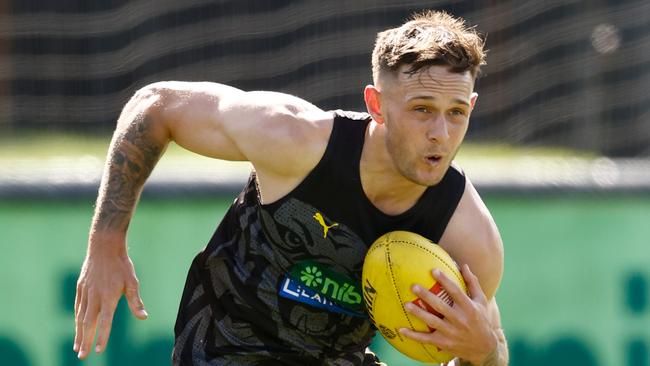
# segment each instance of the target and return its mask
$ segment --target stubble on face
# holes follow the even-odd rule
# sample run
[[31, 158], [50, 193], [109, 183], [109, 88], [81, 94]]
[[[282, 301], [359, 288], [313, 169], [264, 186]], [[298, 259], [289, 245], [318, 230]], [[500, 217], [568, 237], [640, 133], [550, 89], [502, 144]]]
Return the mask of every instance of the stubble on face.
[[[469, 73], [463, 74], [449, 72], [445, 66], [433, 66], [410, 75], [403, 72], [397, 76], [391, 76], [384, 82], [385, 98], [384, 122], [386, 126], [385, 145], [396, 170], [408, 181], [421, 186], [435, 186], [441, 181], [459, 149], [466, 131], [470, 108], [461, 106], [472, 102], [473, 79]], [[408, 101], [415, 96], [421, 96], [423, 100], [422, 104], [444, 115], [458, 103], [468, 116], [457, 123], [442, 122], [449, 131], [449, 136], [444, 135], [436, 138], [425, 137], [427, 130], [423, 122], [419, 120], [422, 116], [412, 111], [413, 103]]]
[[[437, 185], [442, 179], [447, 170], [449, 163], [444, 168], [440, 166], [436, 167], [440, 172], [433, 177], [428, 179], [422, 178], [420, 172], [422, 169], [421, 165], [424, 165], [423, 158], [423, 154], [419, 152], [411, 142], [412, 138], [400, 131], [396, 131], [395, 129], [387, 128], [385, 140], [386, 148], [394, 166], [401, 176], [414, 184], [428, 187]], [[388, 122], [391, 118], [389, 113], [386, 114], [386, 124], [393, 122], [396, 124], [400, 122], [396, 120]]]

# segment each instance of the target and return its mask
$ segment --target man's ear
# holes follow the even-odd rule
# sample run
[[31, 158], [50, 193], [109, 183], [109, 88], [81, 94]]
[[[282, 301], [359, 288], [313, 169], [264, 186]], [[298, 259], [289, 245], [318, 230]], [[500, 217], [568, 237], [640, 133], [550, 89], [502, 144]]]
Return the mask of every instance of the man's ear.
[[471, 95], [470, 100], [470, 108], [473, 110], [475, 106], [478, 96], [479, 95], [475, 92], [474, 91]]
[[364, 90], [364, 98], [368, 112], [372, 117], [374, 121], [380, 124], [384, 123], [384, 121], [381, 109], [381, 92], [373, 85], [367, 85]]

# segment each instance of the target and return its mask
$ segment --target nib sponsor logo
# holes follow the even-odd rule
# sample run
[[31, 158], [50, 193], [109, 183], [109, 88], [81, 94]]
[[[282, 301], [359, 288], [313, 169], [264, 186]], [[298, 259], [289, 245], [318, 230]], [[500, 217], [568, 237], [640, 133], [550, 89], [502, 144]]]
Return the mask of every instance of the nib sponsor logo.
[[336, 272], [321, 264], [310, 262], [296, 264], [292, 270], [292, 277], [299, 280], [299, 282], [320, 294], [342, 305], [348, 306], [352, 308], [360, 308], [362, 304], [362, 298], [361, 293], [353, 280], [344, 275]]

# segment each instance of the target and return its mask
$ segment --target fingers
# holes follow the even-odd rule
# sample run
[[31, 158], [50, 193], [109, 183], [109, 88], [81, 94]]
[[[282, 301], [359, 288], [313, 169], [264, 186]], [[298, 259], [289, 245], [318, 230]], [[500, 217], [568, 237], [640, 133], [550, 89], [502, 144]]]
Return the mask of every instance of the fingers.
[[83, 318], [86, 312], [87, 298], [83, 296], [83, 290], [78, 284], [77, 292], [75, 300], [75, 335], [73, 348], [74, 352], [79, 352], [80, 344], [83, 337]]
[[78, 282], [76, 289], [76, 293], [74, 305], [74, 313], [76, 318], [76, 314], [77, 315], [81, 301], [80, 302], [81, 298], [82, 290], [81, 292], [82, 287]]
[[444, 318], [447, 318], [452, 321], [457, 319], [457, 317], [451, 306], [442, 299], [437, 295], [433, 293], [419, 285], [415, 285], [412, 289], [413, 293], [428, 304]]
[[436, 345], [440, 347], [440, 344], [444, 342], [446, 338], [443, 337], [440, 332], [429, 333], [423, 332], [418, 332], [411, 329], [405, 328], [399, 328], [400, 333], [409, 338], [422, 343], [427, 343]]
[[101, 353], [105, 349], [108, 342], [109, 337], [112, 325], [112, 322], [117, 304], [118, 303], [108, 304], [108, 308], [104, 308], [100, 311], [97, 326], [97, 331], [98, 333], [95, 350], [96, 353]]
[[90, 353], [90, 349], [95, 336], [97, 317], [99, 310], [99, 302], [93, 297], [92, 290], [88, 290], [88, 302], [87, 307], [82, 319], [82, 333], [80, 341], [80, 346], [78, 356], [78, 358], [83, 359]]
[[[98, 296], [92, 297], [92, 291], [88, 291], [87, 295], [84, 297], [84, 291], [79, 291], [77, 296], [78, 300], [77, 311], [75, 317], [75, 321], [76, 331], [73, 350], [78, 353], [78, 357], [82, 359], [86, 358], [90, 352], [95, 335], [97, 333], [97, 338], [95, 352], [100, 353], [106, 349], [112, 326], [112, 322], [117, 305], [120, 296], [107, 300], [100, 300]], [[138, 312], [133, 312], [139, 319], [146, 319], [147, 315], [140, 300], [135, 289], [135, 301], [139, 301], [139, 305], [132, 306], [132, 301], [129, 301], [129, 305], [132, 311], [135, 309], [142, 309]]]
[[148, 315], [147, 311], [145, 310], [144, 305], [139, 293], [138, 285], [137, 284], [131, 287], [127, 287], [125, 290], [125, 294], [130, 310], [137, 318], [142, 320], [147, 319]]
[[469, 289], [470, 295], [473, 300], [478, 301], [484, 304], [487, 304], [487, 298], [481, 286], [477, 276], [472, 272], [467, 264], [464, 264], [461, 269], [464, 278]]
[[[439, 296], [423, 288], [422, 286], [417, 285], [413, 287], [413, 292], [421, 299], [427, 303], [444, 318], [452, 322], [459, 322], [459, 316], [451, 304], [451, 306]], [[473, 307], [472, 300], [459, 285], [454, 282], [444, 273], [438, 269], [434, 269], [432, 272], [435, 280], [440, 283], [455, 304], [466, 310]], [[462, 269], [464, 275], [467, 279], [466, 281], [471, 295], [480, 301], [485, 298], [477, 278], [469, 269], [465, 264]], [[432, 326], [436, 320], [414, 309], [412, 313], [437, 330], [440, 326]]]
[[435, 314], [429, 312], [414, 304], [410, 302], [405, 304], [405, 309], [410, 313], [414, 315], [427, 324], [427, 326], [435, 330], [440, 329], [443, 331], [445, 329], [443, 320]]
[[450, 279], [445, 273], [438, 269], [434, 269], [432, 272], [435, 280], [439, 282], [451, 297], [454, 303], [456, 303], [460, 306], [467, 307], [471, 301], [465, 292], [461, 289], [459, 285]]
[[120, 298], [124, 293], [131, 311], [138, 319], [146, 319], [148, 315], [139, 294], [139, 286], [131, 260], [125, 261], [121, 258], [109, 258], [94, 264], [89, 261], [84, 262], [84, 266], [77, 285], [77, 291], [75, 299], [75, 336], [73, 348], [80, 359], [84, 359], [90, 354], [94, 339], [97, 334], [95, 352], [100, 353], [106, 349], [116, 308]]

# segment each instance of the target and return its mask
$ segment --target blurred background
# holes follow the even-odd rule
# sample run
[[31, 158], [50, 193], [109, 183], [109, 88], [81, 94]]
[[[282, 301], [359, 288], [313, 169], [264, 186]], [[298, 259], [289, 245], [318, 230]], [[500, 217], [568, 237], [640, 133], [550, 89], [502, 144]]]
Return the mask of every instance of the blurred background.
[[[501, 230], [506, 256], [504, 279], [497, 296], [510, 349], [512, 366], [570, 365], [599, 366], [607, 365], [650, 366], [650, 69], [650, 2], [642, 0], [450, 1], [173, 0], [0, 0], [0, 361], [3, 366], [81, 365], [72, 350], [74, 288], [84, 255], [89, 226], [105, 153], [120, 110], [136, 89], [159, 80], [216, 81], [247, 90], [272, 90], [295, 94], [325, 109], [364, 110], [362, 89], [371, 82], [370, 55], [377, 31], [400, 25], [412, 12], [428, 8], [446, 10], [465, 19], [487, 37], [488, 63], [476, 85], [479, 98], [465, 143], [457, 159], [481, 193]], [[169, 365], [175, 317], [186, 272], [193, 257], [204, 245], [247, 176], [250, 166], [197, 157], [172, 145], [150, 179], [129, 232], [130, 254], [136, 265], [150, 319], [137, 322], [120, 303], [107, 352], [84, 363], [91, 366]], [[372, 348], [390, 365], [416, 365], [377, 337]]]

